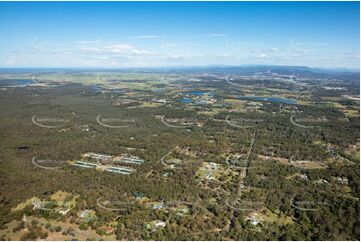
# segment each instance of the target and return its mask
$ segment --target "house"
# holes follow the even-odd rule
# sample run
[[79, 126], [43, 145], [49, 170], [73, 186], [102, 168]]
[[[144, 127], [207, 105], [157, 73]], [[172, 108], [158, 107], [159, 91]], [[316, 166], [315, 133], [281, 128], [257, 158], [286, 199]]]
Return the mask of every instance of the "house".
[[42, 206], [42, 202], [38, 199], [34, 199], [32, 203], [34, 207], [32, 208], [35, 209], [40, 209]]
[[113, 233], [115, 229], [111, 226], [103, 226], [101, 229], [107, 234], [112, 234]]
[[165, 227], [166, 225], [166, 223], [162, 221], [158, 220], [157, 220], [154, 225], [156, 225], [154, 226], [158, 228], [159, 227]]
[[250, 214], [248, 219], [247, 219], [251, 224], [255, 226], [259, 224], [260, 222], [260, 220], [257, 213], [256, 212], [252, 212], [254, 213]]
[[259, 224], [260, 221], [256, 218], [251, 218], [250, 223], [255, 226]]
[[327, 184], [328, 182], [328, 181], [324, 179], [320, 179], [316, 181], [313, 182], [316, 184]]
[[58, 213], [62, 215], [66, 215], [70, 210], [70, 208], [63, 210], [59, 210]]
[[300, 173], [299, 178], [304, 180], [308, 180], [308, 178], [307, 174], [301, 174]]
[[95, 219], [96, 219], [95, 211], [91, 210], [83, 210], [79, 212], [78, 215], [78, 216], [84, 220], [84, 221], [89, 222]]
[[131, 193], [133, 194], [133, 195], [136, 199], [140, 199], [146, 197], [144, 193], [136, 191], [136, 192]]
[[111, 160], [113, 156], [99, 153], [88, 152], [90, 153], [86, 153], [82, 155], [85, 158], [93, 159], [99, 162], [106, 162]]
[[145, 224], [146, 229], [150, 230], [155, 231], [160, 228], [162, 228], [166, 226], [166, 223], [160, 220], [154, 220]]
[[160, 202], [161, 203], [155, 203], [151, 204], [151, 208], [154, 209], [160, 209], [164, 208], [164, 203]]
[[184, 215], [189, 213], [189, 208], [185, 206], [184, 207], [176, 208], [176, 212], [177, 216], [184, 216]]
[[337, 178], [338, 182], [339, 182], [343, 184], [348, 184], [349, 183], [349, 179], [345, 177], [339, 177]]

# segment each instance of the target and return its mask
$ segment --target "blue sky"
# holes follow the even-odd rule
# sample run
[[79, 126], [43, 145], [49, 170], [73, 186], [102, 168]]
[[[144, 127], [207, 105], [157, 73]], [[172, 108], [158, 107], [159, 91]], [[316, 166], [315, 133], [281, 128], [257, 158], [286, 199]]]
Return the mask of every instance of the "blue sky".
[[0, 2], [0, 67], [140, 67], [167, 66], [268, 64], [273, 65], [302, 65], [318, 67], [338, 67], [359, 68], [360, 32], [359, 2], [167, 2], [27, 2]]

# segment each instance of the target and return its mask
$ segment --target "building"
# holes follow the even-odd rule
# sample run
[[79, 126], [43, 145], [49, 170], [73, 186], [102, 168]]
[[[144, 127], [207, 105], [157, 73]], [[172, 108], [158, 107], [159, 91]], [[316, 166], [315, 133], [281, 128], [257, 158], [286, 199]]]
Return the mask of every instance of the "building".
[[145, 194], [141, 192], [136, 191], [136, 192], [131, 193], [133, 194], [133, 195], [136, 199], [140, 199], [145, 197]]
[[84, 161], [77, 160], [74, 165], [86, 168], [96, 168], [97, 166], [96, 164], [88, 162], [84, 162]]
[[99, 161], [99, 162], [103, 162], [110, 161], [112, 158], [112, 156], [110, 155], [88, 152], [90, 153], [86, 153], [82, 155], [85, 158], [93, 159]]
[[122, 163], [139, 164], [143, 164], [144, 162], [144, 160], [136, 156], [132, 156], [127, 154], [124, 154], [120, 156], [114, 158], [113, 161], [117, 163]]
[[135, 169], [124, 167], [109, 167], [105, 169], [107, 170], [105, 171], [111, 172], [123, 174], [126, 174], [127, 175], [133, 172], [134, 170]]

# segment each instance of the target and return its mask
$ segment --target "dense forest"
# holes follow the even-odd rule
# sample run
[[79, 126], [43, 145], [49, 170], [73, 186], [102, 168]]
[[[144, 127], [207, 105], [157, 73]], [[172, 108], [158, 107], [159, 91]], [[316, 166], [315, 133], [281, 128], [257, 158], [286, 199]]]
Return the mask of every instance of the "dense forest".
[[[94, 92], [89, 86], [78, 84], [65, 84], [50, 89], [29, 87], [23, 88], [9, 88], [0, 94], [0, 147], [0, 225], [4, 230], [12, 220], [21, 221], [24, 215], [55, 221], [69, 221], [84, 229], [91, 228], [101, 236], [103, 225], [116, 221], [115, 235], [117, 240], [349, 240], [359, 240], [359, 156], [354, 154], [359, 152], [359, 116], [346, 117], [342, 111], [330, 105], [303, 105], [263, 102], [259, 109], [236, 113], [226, 100], [230, 96], [225, 94], [229, 88], [223, 80], [192, 83], [185, 81], [176, 82], [183, 88], [221, 90], [215, 94], [218, 111], [211, 116], [203, 111], [213, 112], [215, 108], [211, 104], [190, 107], [175, 101], [179, 98], [177, 93], [157, 93], [141, 90], [130, 90], [138, 94], [131, 97], [143, 103], [159, 98], [174, 99], [164, 105], [131, 107], [139, 103], [115, 105], [117, 100], [130, 98], [127, 91], [118, 93], [106, 92]], [[77, 159], [87, 152], [95, 152], [114, 155], [129, 153], [145, 160], [145, 164], [133, 166], [137, 171], [129, 175], [120, 175], [72, 166], [66, 163], [61, 169], [52, 170], [40, 169], [32, 164], [32, 158], [68, 161]], [[44, 200], [58, 191], [65, 191], [76, 196], [76, 207], [64, 216], [51, 210], [34, 210], [32, 205], [15, 212], [11, 209], [34, 196]], [[201, 182], [197, 172], [204, 162], [218, 164], [225, 171], [216, 179]], [[279, 219], [264, 221], [255, 226], [249, 222], [250, 213], [254, 210], [260, 212], [263, 208], [278, 218], [284, 217], [289, 218], [291, 222], [284, 223]], [[105, 118], [135, 120], [126, 128], [112, 129], [99, 125], [96, 120], [98, 114]], [[248, 159], [241, 164], [247, 165], [247, 173], [243, 180], [245, 188], [242, 193], [238, 192], [243, 166], [229, 165], [226, 158], [231, 155]], [[39, 121], [51, 117], [67, 121], [57, 128], [44, 128], [36, 126], [32, 121], [35, 114]], [[265, 80], [254, 82], [238, 80], [239, 85], [253, 85], [260, 89], [266, 87], [292, 89], [292, 84], [282, 86]], [[142, 193], [150, 201], [165, 203], [166, 209], [150, 209], [133, 197], [135, 192]], [[167, 167], [161, 162], [169, 151], [176, 157], [186, 162], [178, 170]], [[35, 221], [29, 227], [29, 233], [21, 239], [30, 240], [48, 237]], [[78, 211], [85, 209], [95, 211], [98, 219], [85, 223], [77, 221]], [[163, 124], [161, 116], [167, 120], [187, 120], [194, 124], [181, 128], [173, 128]], [[103, 209], [96, 204], [100, 197], [120, 206], [121, 210], [113, 211]], [[144, 225], [149, 221], [165, 221], [167, 225], [163, 229], [151, 230]], [[181, 217], [172, 207], [174, 203], [185, 204], [190, 211]], [[298, 165], [297, 161], [308, 161], [322, 165], [327, 168], [309, 169]], [[316, 89], [312, 101], [337, 94]], [[358, 106], [356, 101], [343, 99], [341, 105]], [[296, 205], [308, 202], [309, 210], [298, 209]], [[239, 209], [251, 202], [257, 205], [251, 209]], [[291, 123], [292, 115], [300, 126]], [[21, 222], [15, 232], [25, 226]], [[301, 128], [308, 125], [316, 128]], [[320, 184], [319, 180], [328, 182]], [[242, 90], [234, 94], [242, 94]], [[237, 201], [230, 205], [230, 201]], [[64, 231], [69, 234], [73, 231]]]

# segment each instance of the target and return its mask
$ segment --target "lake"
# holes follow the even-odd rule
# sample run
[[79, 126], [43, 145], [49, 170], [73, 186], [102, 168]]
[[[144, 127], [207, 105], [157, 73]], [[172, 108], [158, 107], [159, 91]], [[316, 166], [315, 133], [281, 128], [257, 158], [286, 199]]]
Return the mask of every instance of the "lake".
[[248, 96], [237, 96], [238, 99], [242, 99], [256, 101], [265, 101], [276, 102], [288, 104], [297, 104], [297, 101], [295, 100], [285, 98], [271, 97], [266, 97]]
[[188, 98], [184, 98], [180, 100], [179, 101], [179, 102], [184, 103], [191, 103], [194, 101], [192, 99]]
[[100, 92], [104, 89], [102, 87], [96, 84], [95, 85], [91, 85], [90, 87], [92, 91], [96, 92]]
[[16, 85], [20, 85], [25, 86], [32, 84], [34, 82], [31, 80], [28, 79], [24, 80], [16, 80]]
[[33, 81], [29, 79], [24, 79], [20, 80], [7, 80], [2, 83], [1, 82], [1, 86], [8, 86], [6, 85], [13, 86], [27, 86], [33, 83]]

